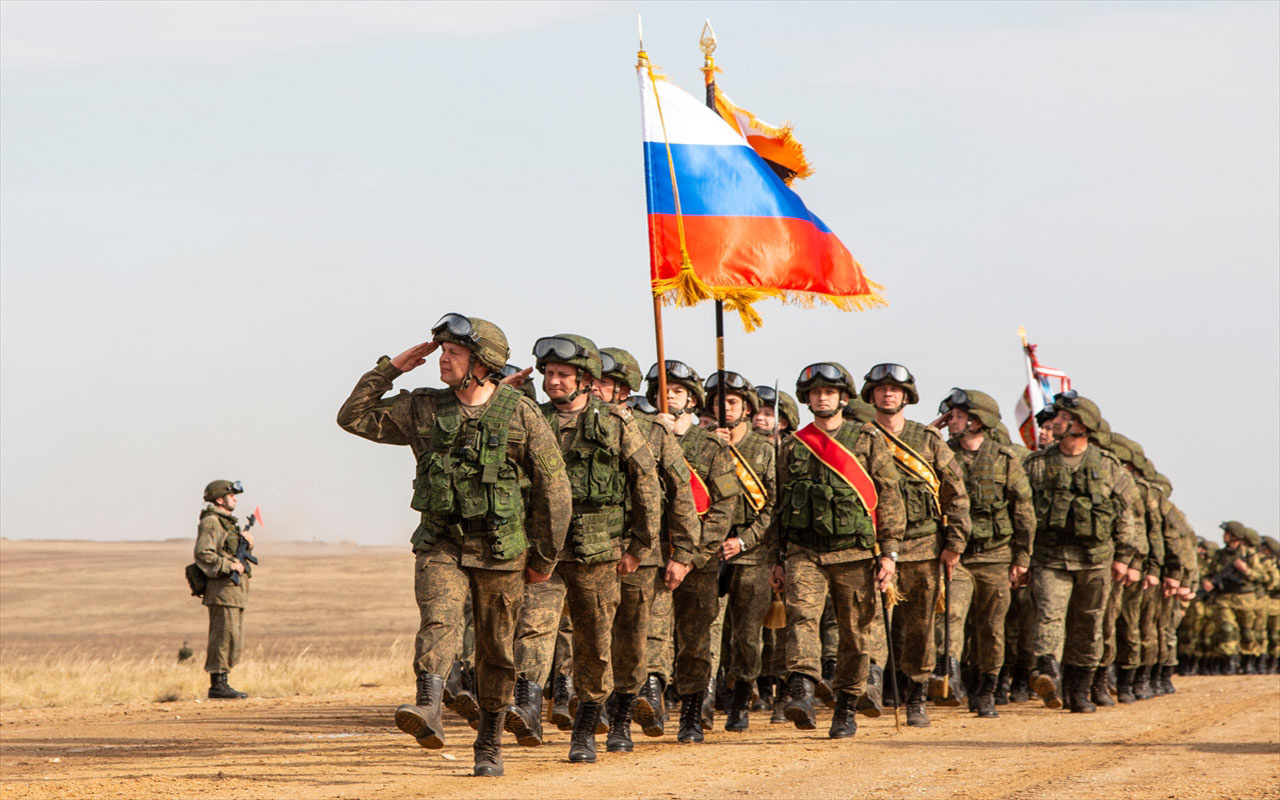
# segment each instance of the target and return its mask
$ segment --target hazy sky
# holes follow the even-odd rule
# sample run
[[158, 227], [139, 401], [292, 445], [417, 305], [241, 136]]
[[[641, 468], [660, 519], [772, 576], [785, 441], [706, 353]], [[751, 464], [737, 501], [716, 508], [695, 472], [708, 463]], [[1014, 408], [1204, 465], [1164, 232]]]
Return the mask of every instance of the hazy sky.
[[[648, 53], [680, 86], [700, 92], [698, 33], [709, 15], [720, 38], [721, 84], [735, 100], [770, 121], [792, 120], [817, 172], [797, 190], [887, 291], [888, 309], [856, 314], [761, 305], [765, 327], [749, 337], [730, 319], [727, 364], [757, 381], [792, 386], [798, 369], [815, 360], [839, 359], [860, 376], [875, 361], [902, 361], [916, 373], [923, 398], [912, 416], [926, 422], [951, 385], [996, 395], [1008, 422], [1025, 379], [1015, 330], [1025, 324], [1045, 363], [1067, 370], [1117, 430], [1143, 443], [1201, 536], [1232, 517], [1274, 536], [1278, 523], [1280, 342], [1280, 5], [1273, 3], [766, 3], [476, 4], [3, 2], [0, 18], [0, 533], [11, 538], [154, 539], [194, 535], [201, 488], [214, 477], [244, 480], [247, 506], [262, 505], [269, 537], [408, 544], [412, 460], [406, 448], [379, 447], [340, 431], [333, 418], [357, 378], [378, 358], [423, 340], [441, 313], [458, 310], [497, 321], [523, 364], [536, 336], [571, 330], [653, 361], [638, 93], [634, 75], [637, 11], [643, 12]], [[666, 312], [668, 353], [706, 372], [714, 362], [711, 307]], [[440, 385], [434, 359], [396, 385]]]

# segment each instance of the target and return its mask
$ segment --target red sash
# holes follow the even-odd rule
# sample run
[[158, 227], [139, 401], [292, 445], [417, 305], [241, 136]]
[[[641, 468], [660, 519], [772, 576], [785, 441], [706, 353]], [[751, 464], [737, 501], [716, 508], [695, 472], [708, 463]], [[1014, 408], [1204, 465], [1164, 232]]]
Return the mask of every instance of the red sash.
[[832, 470], [854, 490], [870, 515], [874, 526], [877, 521], [876, 508], [878, 504], [878, 496], [872, 480], [854, 454], [828, 434], [811, 423], [793, 434], [795, 438], [811, 452], [825, 466]]
[[693, 497], [697, 514], [701, 516], [706, 514], [710, 507], [710, 497], [708, 487], [690, 463], [685, 459], [690, 475], [690, 487]]

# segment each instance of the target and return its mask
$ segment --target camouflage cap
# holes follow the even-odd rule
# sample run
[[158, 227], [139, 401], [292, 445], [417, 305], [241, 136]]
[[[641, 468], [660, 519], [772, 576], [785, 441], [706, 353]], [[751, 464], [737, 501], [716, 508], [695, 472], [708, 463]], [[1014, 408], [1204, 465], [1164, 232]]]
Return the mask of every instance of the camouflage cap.
[[238, 494], [244, 491], [240, 481], [216, 480], [211, 482], [205, 487], [203, 497], [206, 502], [212, 502], [217, 499], [225, 496], [229, 494]]
[[1245, 532], [1248, 529], [1241, 522], [1234, 520], [1221, 522], [1219, 527], [1227, 534], [1229, 534], [1234, 538], [1242, 540], [1246, 539]]
[[493, 323], [483, 319], [451, 313], [443, 316], [432, 329], [432, 340], [438, 342], [450, 342], [468, 348], [479, 362], [493, 372], [498, 372], [504, 367], [510, 355], [509, 343], [503, 331]]
[[609, 356], [613, 363], [611, 369], [605, 363], [601, 375], [612, 378], [623, 383], [632, 392], [639, 392], [643, 382], [643, 377], [638, 362], [630, 352], [620, 348], [606, 347], [599, 350], [604, 363], [604, 356]]

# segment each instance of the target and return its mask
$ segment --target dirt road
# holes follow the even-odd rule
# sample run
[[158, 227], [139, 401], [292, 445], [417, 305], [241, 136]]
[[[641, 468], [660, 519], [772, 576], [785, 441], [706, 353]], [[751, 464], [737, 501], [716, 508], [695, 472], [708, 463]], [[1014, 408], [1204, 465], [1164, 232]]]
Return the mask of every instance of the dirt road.
[[712, 733], [704, 745], [678, 745], [671, 736], [655, 740], [639, 736], [635, 754], [604, 754], [596, 766], [570, 765], [566, 760], [568, 734], [552, 730], [547, 745], [534, 749], [506, 747], [506, 778], [489, 780], [470, 778], [472, 731], [451, 719], [445, 751], [423, 751], [392, 727], [390, 709], [404, 699], [397, 690], [369, 689], [320, 700], [257, 699], [5, 712], [0, 731], [0, 795], [4, 798], [450, 798], [804, 797], [1107, 798], [1280, 798], [1280, 676], [1182, 678], [1178, 694], [1087, 715], [1074, 715], [1033, 704], [1002, 707], [1000, 720], [979, 720], [957, 709], [933, 709], [933, 728], [895, 733], [891, 716], [861, 721], [857, 738], [837, 743], [825, 739], [825, 728], [806, 734], [753, 713], [748, 734]]

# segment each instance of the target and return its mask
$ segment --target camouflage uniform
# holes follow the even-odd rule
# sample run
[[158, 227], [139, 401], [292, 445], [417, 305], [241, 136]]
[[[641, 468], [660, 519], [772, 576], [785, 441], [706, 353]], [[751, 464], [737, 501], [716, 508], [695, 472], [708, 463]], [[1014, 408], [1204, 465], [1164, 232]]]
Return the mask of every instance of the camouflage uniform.
[[215, 675], [224, 675], [239, 663], [241, 650], [243, 614], [249, 590], [250, 576], [250, 564], [244, 564], [245, 572], [239, 576], [239, 586], [231, 581], [231, 567], [240, 544], [240, 532], [236, 517], [224, 509], [210, 503], [201, 511], [195, 548], [195, 562], [209, 579], [202, 603], [209, 609], [209, 633], [205, 671]]
[[[1265, 579], [1266, 573], [1254, 547], [1240, 541], [1238, 548], [1224, 547], [1218, 552], [1214, 583], [1220, 588], [1214, 604], [1214, 623], [1216, 631], [1216, 654], [1231, 661], [1230, 671], [1234, 672], [1239, 661], [1239, 654], [1250, 655], [1257, 649], [1256, 618], [1259, 613], [1257, 587], [1259, 579]], [[1237, 559], [1243, 561], [1249, 570], [1242, 574], [1232, 563]]]
[[[375, 442], [410, 447], [419, 463], [413, 506], [422, 513], [422, 521], [410, 540], [415, 554], [415, 594], [421, 614], [413, 664], [420, 679], [446, 675], [462, 647], [465, 597], [470, 593], [475, 621], [477, 694], [482, 710], [497, 714], [506, 707], [516, 682], [514, 631], [523, 601], [525, 566], [542, 573], [553, 572], [569, 521], [570, 489], [558, 447], [538, 407], [514, 388], [498, 387], [484, 406], [463, 407], [452, 390], [418, 389], [382, 399], [401, 372], [384, 355], [373, 369], [363, 375], [338, 413], [338, 424], [349, 432]], [[498, 482], [488, 495], [503, 508], [502, 525], [491, 531], [486, 523], [485, 494], [464, 494], [463, 479], [492, 459]], [[459, 454], [449, 448], [458, 436], [471, 451]], [[527, 506], [519, 489], [521, 476], [528, 481]], [[439, 504], [452, 498], [449, 510]], [[491, 434], [486, 441], [480, 435], [481, 429]]]

